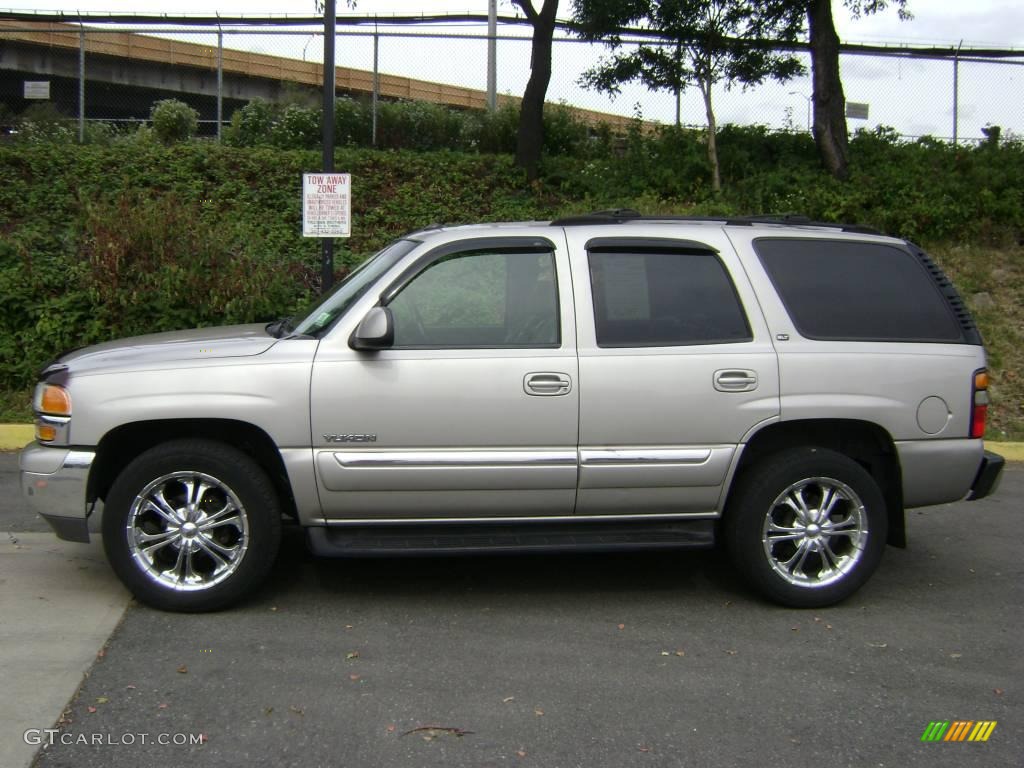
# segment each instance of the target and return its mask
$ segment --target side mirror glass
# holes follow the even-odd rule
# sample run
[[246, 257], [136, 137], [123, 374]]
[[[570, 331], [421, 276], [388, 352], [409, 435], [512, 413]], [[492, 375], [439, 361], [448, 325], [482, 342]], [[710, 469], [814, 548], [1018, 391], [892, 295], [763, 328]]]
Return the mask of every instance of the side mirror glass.
[[380, 350], [391, 347], [394, 342], [394, 324], [392, 314], [388, 307], [373, 307], [359, 324], [350, 338], [349, 344], [352, 349], [366, 351]]

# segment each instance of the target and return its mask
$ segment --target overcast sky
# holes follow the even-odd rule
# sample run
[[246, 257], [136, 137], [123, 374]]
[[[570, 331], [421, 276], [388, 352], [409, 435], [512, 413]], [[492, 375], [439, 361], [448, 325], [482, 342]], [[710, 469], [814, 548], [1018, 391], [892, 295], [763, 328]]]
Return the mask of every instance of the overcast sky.
[[[914, 20], [902, 22], [894, 9], [854, 21], [840, 2], [835, 3], [836, 22], [841, 39], [847, 42], [898, 43], [1020, 48], [1024, 59], [1024, 3], [991, 0], [909, 0]], [[952, 65], [948, 62], [925, 62], [845, 56], [842, 64], [847, 99], [871, 104], [869, 121], [851, 121], [851, 128], [890, 125], [906, 135], [952, 136], [953, 118]], [[982, 125], [997, 124], [1019, 135], [1024, 134], [1024, 66], [963, 63], [959, 70], [958, 136], [980, 138]], [[381, 71], [482, 89], [486, 86], [483, 42], [384, 39], [380, 47]], [[626, 88], [617, 100], [578, 88], [578, 76], [602, 55], [604, 47], [565, 43], [557, 46], [549, 98], [593, 109], [628, 114], [639, 112], [646, 118], [672, 122], [675, 110], [674, 97], [665, 93], [652, 94], [639, 87]], [[761, 123], [776, 127], [805, 125], [809, 79], [805, 77], [783, 84], [772, 83], [749, 91], [718, 89], [717, 106], [719, 122]], [[308, 15], [315, 13], [313, 0], [177, 0], [173, 13], [237, 15], [283, 14]], [[14, 10], [167, 13], [167, 3], [153, 0], [29, 0], [0, 0], [0, 6]], [[430, 2], [403, 0], [358, 0], [357, 11], [362, 14], [473, 12], [486, 13], [488, 0], [437, 0]], [[499, 45], [499, 92], [521, 95], [529, 72], [529, 44], [512, 42]], [[320, 58], [318, 38], [229, 37], [225, 45], [285, 56]], [[367, 69], [373, 65], [370, 40], [344, 37], [338, 45], [338, 64]], [[683, 123], [703, 123], [703, 109], [698, 94], [689, 91], [682, 96]], [[515, 13], [510, 0], [499, 0], [499, 13]], [[569, 16], [570, 0], [562, 0], [560, 18]], [[338, 0], [342, 15], [349, 10]]]

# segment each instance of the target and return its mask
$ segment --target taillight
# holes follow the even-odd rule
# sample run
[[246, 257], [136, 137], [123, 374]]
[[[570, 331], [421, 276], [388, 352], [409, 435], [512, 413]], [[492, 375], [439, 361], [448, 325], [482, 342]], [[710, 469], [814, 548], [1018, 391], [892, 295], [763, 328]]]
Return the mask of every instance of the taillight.
[[989, 401], [988, 394], [989, 378], [986, 369], [980, 369], [974, 373], [972, 392], [970, 438], [982, 438], [985, 431], [987, 412]]

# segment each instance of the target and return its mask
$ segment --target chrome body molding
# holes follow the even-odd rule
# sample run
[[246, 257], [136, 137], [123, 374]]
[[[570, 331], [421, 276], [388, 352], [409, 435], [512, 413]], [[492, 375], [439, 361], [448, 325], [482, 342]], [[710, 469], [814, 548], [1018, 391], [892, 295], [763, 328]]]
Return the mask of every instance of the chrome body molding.
[[439, 468], [446, 467], [492, 467], [575, 466], [577, 460], [575, 451], [518, 450], [498, 451], [466, 451], [426, 450], [421, 451], [335, 452], [334, 456], [341, 466], [347, 468], [376, 468], [409, 467]]
[[581, 449], [580, 456], [582, 466], [620, 466], [651, 465], [685, 465], [704, 464], [712, 455], [712, 449], [636, 448]]

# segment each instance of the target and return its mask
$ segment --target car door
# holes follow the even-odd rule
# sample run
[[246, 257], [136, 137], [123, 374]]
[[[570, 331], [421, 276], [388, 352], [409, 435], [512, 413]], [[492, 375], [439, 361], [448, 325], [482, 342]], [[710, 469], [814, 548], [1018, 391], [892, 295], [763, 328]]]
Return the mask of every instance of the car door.
[[[566, 252], [544, 237], [508, 236], [454, 240], [412, 253], [401, 274], [361, 303], [321, 344], [313, 367], [311, 391], [314, 461], [326, 520], [483, 518], [571, 515], [576, 491], [579, 390], [572, 291]], [[389, 348], [373, 352], [351, 350], [348, 339], [357, 322], [374, 304], [386, 307], [392, 318], [395, 340]]]
[[754, 295], [733, 248], [719, 227], [701, 226], [696, 240], [680, 234], [680, 225], [647, 225], [642, 237], [605, 236], [591, 228], [566, 228], [573, 264], [578, 312], [580, 415], [580, 473], [577, 515], [654, 514], [713, 515], [718, 511], [725, 482], [740, 445], [757, 425], [779, 417], [778, 369], [776, 355]]

